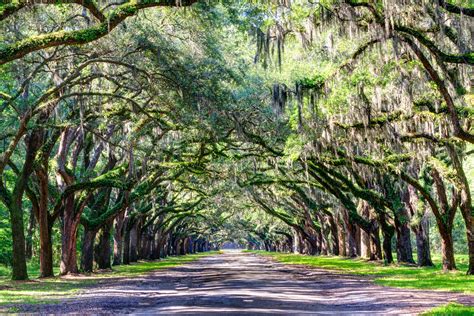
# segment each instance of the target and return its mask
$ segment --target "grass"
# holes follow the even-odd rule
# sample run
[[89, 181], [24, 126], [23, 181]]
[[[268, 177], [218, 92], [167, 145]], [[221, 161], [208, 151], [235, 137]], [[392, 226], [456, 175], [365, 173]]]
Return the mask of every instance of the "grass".
[[301, 264], [351, 274], [373, 276], [375, 283], [387, 286], [433, 290], [442, 290], [460, 292], [474, 294], [474, 276], [468, 276], [464, 273], [467, 269], [468, 258], [467, 255], [457, 255], [456, 260], [459, 271], [444, 273], [441, 269], [440, 258], [435, 256], [433, 259], [436, 267], [418, 267], [397, 265], [395, 264], [386, 266], [379, 262], [371, 262], [366, 260], [332, 256], [313, 256], [279, 253], [260, 251], [251, 251], [255, 253], [271, 257], [282, 263], [291, 264]]
[[448, 315], [453, 316], [470, 315], [474, 315], [474, 306], [467, 306], [455, 303], [449, 303], [449, 304], [437, 307], [429, 311], [422, 314], [420, 315], [427, 316], [439, 316]]
[[[9, 271], [5, 269], [0, 269], [0, 305], [21, 304], [32, 304], [55, 303], [60, 301], [60, 299], [70, 296], [84, 289], [93, 285], [112, 278], [122, 278], [138, 276], [161, 269], [170, 268], [184, 264], [212, 254], [216, 254], [218, 252], [208, 252], [179, 256], [172, 256], [158, 261], [140, 262], [128, 265], [119, 266], [115, 266], [112, 271], [74, 277], [58, 277], [25, 281], [11, 281], [8, 276]], [[31, 278], [39, 276], [39, 272], [37, 266], [29, 265], [29, 274]], [[8, 311], [14, 312], [14, 306], [13, 309]]]

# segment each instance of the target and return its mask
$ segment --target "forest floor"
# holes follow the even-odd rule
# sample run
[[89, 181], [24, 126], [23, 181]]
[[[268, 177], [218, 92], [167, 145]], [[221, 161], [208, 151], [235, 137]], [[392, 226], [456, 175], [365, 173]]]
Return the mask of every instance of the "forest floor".
[[404, 314], [416, 314], [447, 303], [454, 302], [470, 306], [474, 305], [474, 296], [460, 293], [394, 288], [374, 284], [373, 277], [340, 273], [302, 265], [287, 265], [259, 255], [237, 251], [227, 251], [222, 254], [206, 256], [186, 264], [137, 276], [117, 279], [103, 280], [72, 296], [60, 300], [60, 304], [17, 304], [3, 306], [10, 311], [49, 314], [77, 313], [84, 314], [122, 314], [129, 313], [138, 315], [155, 314], [179, 314], [183, 315], [210, 314], [220, 315], [241, 314], [365, 314], [369, 315]]

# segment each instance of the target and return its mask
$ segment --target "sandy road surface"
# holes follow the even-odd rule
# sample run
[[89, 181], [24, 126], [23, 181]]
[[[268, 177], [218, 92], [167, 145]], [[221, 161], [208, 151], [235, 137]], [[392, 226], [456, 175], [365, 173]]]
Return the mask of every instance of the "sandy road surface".
[[176, 268], [161, 270], [143, 277], [102, 283], [95, 286], [72, 298], [67, 299], [59, 304], [20, 306], [20, 310], [24, 312], [51, 314], [75, 313], [80, 314], [123, 314], [152, 315], [156, 314], [207, 315], [311, 314], [362, 315], [414, 314], [451, 301], [457, 301], [464, 304], [474, 305], [474, 296], [438, 292], [398, 289], [374, 285], [368, 278], [357, 276], [339, 275], [324, 270], [310, 269], [300, 266], [283, 265], [262, 257], [236, 251], [230, 251], [220, 255], [211, 256]]

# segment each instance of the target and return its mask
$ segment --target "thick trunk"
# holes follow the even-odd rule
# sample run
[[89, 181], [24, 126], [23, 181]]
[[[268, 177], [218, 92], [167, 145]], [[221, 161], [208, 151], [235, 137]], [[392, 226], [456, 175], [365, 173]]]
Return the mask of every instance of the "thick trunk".
[[99, 269], [111, 269], [111, 251], [110, 236], [110, 232], [112, 223], [110, 219], [101, 229], [99, 236], [99, 240], [97, 246], [96, 244], [94, 256], [96, 262]]
[[123, 241], [123, 227], [124, 221], [125, 211], [123, 211], [119, 213], [119, 215], [115, 218], [114, 223], [114, 233], [113, 240], [114, 244], [113, 249], [113, 265], [119, 265], [122, 263]]
[[356, 257], [357, 255], [357, 247], [356, 243], [357, 237], [357, 230], [355, 225], [347, 221], [346, 226], [346, 255], [349, 257]]
[[384, 215], [380, 215], [379, 220], [381, 227], [383, 239], [383, 244], [382, 246], [384, 259], [386, 264], [389, 264], [393, 262], [392, 250], [391, 243], [393, 237], [395, 233], [393, 227], [387, 223]]
[[123, 242], [123, 258], [122, 263], [125, 264], [130, 264], [130, 230], [126, 227], [124, 227], [125, 230]]
[[336, 256], [339, 255], [339, 238], [338, 229], [334, 216], [330, 215], [329, 217], [329, 221], [331, 234], [332, 239], [331, 254]]
[[[360, 253], [362, 258], [370, 258], [371, 253], [370, 248], [370, 235], [366, 232], [362, 230], [361, 229], [360, 248]], [[362, 217], [367, 220], [369, 220], [370, 212], [369, 206], [367, 202], [363, 201], [361, 201], [358, 206], [359, 212], [361, 216]]]
[[454, 256], [454, 251], [452, 235], [451, 231], [446, 231], [442, 229], [438, 232], [440, 232], [441, 240], [442, 262], [444, 272], [445, 271], [452, 270], [456, 270], [456, 266]]
[[25, 246], [25, 242], [24, 227], [22, 205], [21, 201], [23, 192], [15, 192], [12, 197], [13, 197], [12, 202], [9, 206], [11, 227], [12, 235], [12, 280], [24, 280], [28, 279], [27, 269], [26, 265]]
[[370, 254], [369, 259], [372, 260], [382, 260], [383, 258], [382, 254], [382, 250], [380, 238], [380, 230], [377, 222], [375, 218], [371, 218], [371, 227], [372, 225], [371, 231], [369, 236], [370, 240]]
[[137, 225], [133, 225], [132, 229], [130, 231], [130, 240], [129, 244], [130, 262], [137, 262], [138, 258], [137, 247], [139, 241], [138, 236], [138, 232]]
[[407, 211], [404, 207], [397, 212], [395, 219], [395, 225], [397, 245], [397, 258], [398, 262], [415, 264], [415, 262], [413, 258], [410, 234], [410, 229], [408, 225], [408, 220], [409, 216]]
[[293, 252], [296, 254], [301, 254], [303, 253], [303, 249], [301, 234], [295, 229], [293, 229], [294, 236], [293, 241]]
[[319, 237], [321, 241], [319, 251], [321, 255], [328, 255], [329, 249], [329, 245], [328, 238], [329, 234], [327, 225], [326, 224], [325, 217], [323, 216], [318, 216], [321, 225], [321, 229], [319, 231]]
[[417, 262], [418, 266], [433, 266], [433, 263], [431, 259], [430, 249], [429, 234], [429, 222], [426, 214], [421, 220], [417, 227], [414, 227], [415, 237], [416, 235], [417, 255]]
[[389, 264], [393, 262], [392, 250], [391, 241], [395, 233], [393, 227], [386, 223], [385, 219], [381, 217], [381, 221], [383, 240], [383, 251], [384, 259], [387, 264]]
[[86, 227], [84, 227], [84, 231], [82, 244], [81, 259], [81, 270], [85, 272], [92, 272], [93, 270], [93, 263], [94, 255], [93, 257], [94, 247], [94, 243], [97, 230], [93, 229], [89, 229]]
[[48, 208], [48, 200], [49, 196], [48, 181], [47, 169], [39, 168], [36, 173], [38, 180], [39, 186], [38, 221], [39, 230], [40, 248], [39, 252], [40, 256], [40, 277], [51, 277], [54, 275], [53, 270], [53, 254], [51, 232], [52, 225], [50, 224]]
[[413, 258], [411, 242], [410, 234], [410, 230], [407, 225], [404, 224], [404, 225], [397, 230], [397, 258], [398, 262], [400, 262], [414, 264], [415, 262]]
[[417, 262], [418, 266], [433, 266], [430, 253], [430, 246], [428, 236], [425, 232], [417, 230], [415, 234], [416, 234], [417, 256]]
[[22, 201], [29, 177], [33, 171], [33, 164], [36, 154], [41, 143], [41, 133], [33, 132], [26, 140], [26, 153], [24, 163], [8, 203], [8, 207], [10, 214], [10, 218], [12, 237], [12, 280], [24, 280], [28, 279], [26, 263], [26, 247], [24, 227]]
[[357, 256], [361, 257], [361, 233], [362, 229], [357, 225], [354, 225], [356, 230], [355, 235], [356, 248], [356, 252]]
[[338, 234], [339, 244], [339, 255], [342, 256], [347, 256], [346, 247], [346, 233], [344, 229], [344, 225], [340, 224], [337, 225], [338, 229], [337, 234]]
[[65, 199], [64, 208], [63, 223], [62, 246], [61, 254], [60, 271], [60, 275], [73, 274], [78, 273], [77, 260], [76, 246], [77, 242], [77, 232], [79, 224], [79, 220], [77, 218], [74, 213], [74, 196]]
[[383, 252], [384, 258], [386, 263], [389, 264], [393, 262], [392, 249], [391, 244], [391, 240], [394, 234], [392, 232], [388, 232], [384, 231], [383, 234]]

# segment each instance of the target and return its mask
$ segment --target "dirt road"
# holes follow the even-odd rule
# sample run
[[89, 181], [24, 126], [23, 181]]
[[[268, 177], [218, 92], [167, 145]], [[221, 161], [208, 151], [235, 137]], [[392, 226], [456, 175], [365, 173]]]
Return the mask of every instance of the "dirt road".
[[149, 315], [156, 314], [204, 315], [313, 314], [355, 314], [362, 315], [415, 314], [441, 304], [456, 301], [465, 304], [474, 305], [474, 296], [462, 295], [450, 293], [421, 291], [391, 288], [374, 285], [368, 278], [357, 276], [339, 275], [327, 271], [280, 264], [258, 256], [235, 251], [230, 251], [223, 254], [207, 257], [180, 267], [160, 271], [143, 277], [100, 284], [72, 298], [64, 300], [61, 304], [22, 306], [21, 311], [26, 312], [55, 313], [59, 314], [70, 313], [88, 314], [92, 313]]

